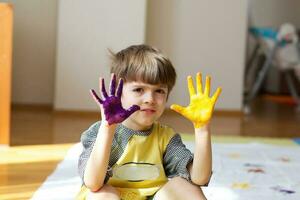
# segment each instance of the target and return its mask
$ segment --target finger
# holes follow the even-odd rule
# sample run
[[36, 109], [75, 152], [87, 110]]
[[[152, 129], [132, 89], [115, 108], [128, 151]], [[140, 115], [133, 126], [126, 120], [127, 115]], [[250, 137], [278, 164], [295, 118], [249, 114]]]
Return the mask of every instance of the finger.
[[197, 92], [198, 94], [202, 94], [203, 93], [202, 84], [202, 74], [198, 72], [196, 76], [197, 86]]
[[116, 75], [114, 74], [111, 75], [110, 90], [110, 95], [113, 96], [115, 95], [116, 87]]
[[103, 102], [100, 97], [99, 97], [95, 91], [96, 90], [90, 89], [90, 93], [96, 102], [100, 103], [101, 105]]
[[120, 98], [121, 98], [123, 86], [123, 79], [120, 79], [119, 82], [117, 92], [117, 97]]
[[217, 100], [222, 90], [220, 87], [218, 87], [212, 98], [213, 103], [215, 103]]
[[131, 106], [127, 111], [126, 109], [126, 114], [128, 118], [131, 114], [132, 114], [138, 110], [140, 110], [140, 107], [138, 105], [135, 105]]
[[175, 111], [181, 114], [182, 114], [185, 108], [181, 106], [176, 104], [172, 104], [170, 108]]
[[206, 76], [206, 80], [204, 94], [205, 96], [209, 96], [210, 92], [210, 87], [211, 77], [210, 76]]
[[103, 97], [106, 98], [108, 97], [108, 95], [105, 88], [105, 83], [104, 78], [99, 78], [101, 79], [100, 84], [101, 82], [100, 86]]
[[188, 86], [190, 97], [194, 95], [195, 95], [195, 90], [193, 85], [193, 81], [191, 76], [188, 76], [188, 78], [187, 76]]

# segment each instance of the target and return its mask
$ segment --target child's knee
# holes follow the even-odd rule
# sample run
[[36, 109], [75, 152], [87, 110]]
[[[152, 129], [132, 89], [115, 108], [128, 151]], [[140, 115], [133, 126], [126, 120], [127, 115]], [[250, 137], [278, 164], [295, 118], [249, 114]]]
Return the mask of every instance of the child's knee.
[[119, 193], [114, 187], [108, 185], [104, 185], [101, 189], [95, 192], [91, 192], [91, 190], [87, 195], [87, 200], [120, 200]]
[[190, 195], [190, 199], [201, 200], [206, 200], [206, 198], [200, 186], [196, 185], [193, 184], [185, 179], [180, 177], [176, 177], [174, 181], [175, 181], [176, 185], [177, 188], [182, 187], [181, 192], [184, 195], [188, 194]]
[[186, 199], [186, 195], [188, 194], [190, 200], [206, 200], [206, 199], [202, 191], [200, 186], [197, 186], [180, 177], [175, 177], [170, 180], [159, 190], [155, 196], [159, 199], [175, 199], [182, 200]]

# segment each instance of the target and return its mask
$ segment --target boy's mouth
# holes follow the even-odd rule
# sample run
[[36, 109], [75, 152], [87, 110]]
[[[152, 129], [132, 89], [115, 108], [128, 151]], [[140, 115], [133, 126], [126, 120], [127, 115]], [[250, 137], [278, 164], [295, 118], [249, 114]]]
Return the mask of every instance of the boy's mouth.
[[139, 111], [142, 111], [148, 114], [151, 114], [156, 112], [156, 110], [155, 109], [147, 108], [146, 109], [142, 109]]

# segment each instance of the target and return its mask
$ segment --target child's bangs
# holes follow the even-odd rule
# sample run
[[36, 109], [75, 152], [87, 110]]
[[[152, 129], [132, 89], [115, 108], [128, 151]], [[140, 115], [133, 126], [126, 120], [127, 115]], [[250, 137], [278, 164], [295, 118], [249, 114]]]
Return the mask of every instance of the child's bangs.
[[169, 83], [173, 81], [169, 80], [168, 79], [168, 74], [165, 67], [161, 64], [156, 62], [146, 63], [140, 63], [140, 65], [132, 65], [138, 67], [132, 68], [131, 67], [128, 69], [133, 71], [128, 71], [127, 75], [130, 75], [125, 78], [129, 81], [139, 81], [150, 84], [156, 85], [160, 84], [165, 85], [169, 87]]
[[138, 46], [132, 46], [115, 54], [111, 52], [112, 59], [111, 72], [116, 74], [117, 78], [123, 78], [125, 82], [135, 81], [139, 81], [150, 84], [155, 85], [165, 85], [168, 87], [168, 91], [171, 91], [175, 83], [176, 79], [176, 73], [174, 68], [172, 64], [169, 59], [165, 57], [157, 50], [152, 48], [145, 45]]

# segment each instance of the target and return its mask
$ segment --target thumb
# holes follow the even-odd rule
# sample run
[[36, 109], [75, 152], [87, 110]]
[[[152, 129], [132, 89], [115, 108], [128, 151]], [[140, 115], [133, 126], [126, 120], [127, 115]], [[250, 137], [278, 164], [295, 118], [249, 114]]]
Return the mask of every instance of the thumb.
[[128, 109], [126, 110], [126, 114], [128, 118], [131, 114], [132, 114], [138, 110], [140, 110], [140, 107], [138, 105], [134, 105], [132, 106]]
[[172, 104], [170, 108], [175, 111], [181, 114], [182, 114], [185, 108], [177, 104]]

